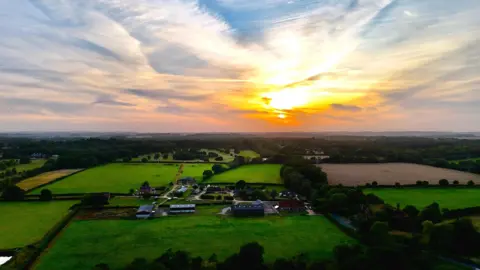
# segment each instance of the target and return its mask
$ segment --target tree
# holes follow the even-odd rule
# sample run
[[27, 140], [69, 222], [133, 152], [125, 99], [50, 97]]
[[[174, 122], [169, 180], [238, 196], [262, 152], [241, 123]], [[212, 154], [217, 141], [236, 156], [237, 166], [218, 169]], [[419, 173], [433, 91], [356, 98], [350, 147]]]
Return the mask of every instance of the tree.
[[1, 195], [4, 200], [9, 201], [20, 201], [24, 199], [24, 194], [25, 194], [24, 190], [15, 185], [8, 185], [3, 189], [3, 193]]
[[278, 195], [277, 191], [274, 189], [272, 189], [272, 192], [271, 190], [270, 194], [271, 197], [274, 201], [275, 199]]
[[31, 163], [31, 161], [29, 157], [21, 157], [19, 161], [19, 164], [27, 164]]
[[98, 263], [100, 264], [95, 265], [93, 269], [94, 270], [110, 270], [110, 266], [109, 268], [108, 264], [102, 263]]
[[458, 180], [454, 180], [453, 183], [455, 185], [459, 185], [459, 181]]
[[169, 158], [169, 154], [168, 153], [164, 153], [166, 154], [163, 154], [162, 158], [166, 160], [167, 159]]
[[129, 191], [129, 194], [132, 195], [136, 192], [135, 191], [132, 187]]
[[148, 161], [148, 159], [144, 157], [144, 158], [141, 159], [142, 164], [143, 163], [147, 163]]
[[202, 258], [198, 256], [199, 257], [192, 258], [191, 261], [191, 270], [201, 270], [202, 268], [202, 264], [203, 260]]
[[429, 185], [429, 182], [428, 181], [424, 181], [423, 180], [422, 185], [427, 186]]
[[206, 180], [210, 178], [214, 175], [213, 172], [214, 171], [209, 170], [205, 170], [203, 173], [203, 179]]
[[446, 179], [443, 179], [439, 180], [439, 185], [442, 186], [448, 186], [449, 185], [449, 181]]
[[225, 169], [222, 165], [218, 164], [216, 164], [212, 166], [212, 171], [215, 173], [213, 174], [218, 174], [225, 171]]
[[223, 161], [223, 157], [221, 156], [219, 156], [215, 158], [215, 161]]
[[157, 160], [160, 158], [160, 154], [158, 153], [157, 153], [154, 155], [154, 159]]
[[222, 200], [222, 196], [221, 195], [217, 195], [219, 196], [216, 196], [216, 200]]
[[274, 262], [273, 266], [273, 270], [292, 270], [296, 269], [295, 266], [295, 264], [290, 260], [285, 259], [281, 258], [283, 259], [278, 259]]
[[236, 182], [235, 187], [237, 189], [244, 189], [246, 185], [246, 182], [244, 180], [240, 180]]
[[388, 245], [393, 242], [391, 241], [393, 240], [389, 234], [389, 227], [387, 222], [384, 222], [376, 221], [372, 226], [370, 230], [370, 240], [373, 245], [383, 246]]
[[378, 182], [377, 181], [373, 181], [372, 184], [373, 188], [374, 187], [378, 186]]
[[151, 156], [149, 154], [147, 157], [148, 160], [151, 160]]
[[417, 182], [416, 180], [416, 185], [419, 186], [420, 186], [424, 183], [422, 181], [418, 180]]
[[264, 252], [264, 248], [256, 242], [252, 242], [245, 245], [240, 248], [240, 251], [238, 255], [239, 261], [243, 267], [239, 269], [262, 269], [264, 258], [263, 259]]
[[214, 252], [208, 259], [208, 262], [211, 263], [215, 263], [219, 260], [217, 260], [217, 256]]
[[476, 184], [472, 181], [474, 180], [469, 180], [467, 184], [469, 186], [473, 186]]
[[422, 221], [429, 220], [433, 222], [434, 223], [438, 223], [442, 221], [442, 215], [438, 203], [434, 203], [424, 208], [420, 213], [420, 217]]
[[81, 204], [85, 206], [96, 207], [102, 207], [109, 204], [107, 195], [103, 193], [93, 193], [89, 194], [85, 194], [81, 202]]
[[39, 199], [42, 201], [51, 201], [53, 198], [52, 192], [48, 189], [42, 189], [40, 195]]
[[403, 213], [404, 212], [411, 218], [416, 218], [418, 215], [420, 211], [414, 206], [410, 205], [408, 205], [403, 209]]

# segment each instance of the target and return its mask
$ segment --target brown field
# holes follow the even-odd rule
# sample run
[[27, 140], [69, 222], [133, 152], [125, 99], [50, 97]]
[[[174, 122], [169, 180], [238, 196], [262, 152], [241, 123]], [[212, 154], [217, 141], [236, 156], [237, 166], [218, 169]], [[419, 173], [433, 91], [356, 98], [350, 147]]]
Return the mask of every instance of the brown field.
[[402, 163], [387, 163], [383, 164], [323, 164], [319, 165], [328, 175], [329, 183], [334, 184], [341, 184], [349, 186], [361, 185], [375, 181], [380, 185], [392, 185], [398, 182], [401, 184], [415, 184], [417, 180], [427, 181], [431, 184], [438, 184], [439, 179], [447, 179], [451, 182], [457, 180], [462, 184], [466, 184], [469, 180], [473, 180], [476, 184], [480, 184], [480, 175], [464, 172], [428, 166], [422, 165]]
[[59, 170], [48, 172], [38, 175], [34, 177], [28, 178], [18, 183], [17, 186], [21, 188], [26, 191], [32, 190], [33, 189], [43, 184], [45, 184], [53, 181], [58, 178], [72, 174], [82, 169], [66, 169], [64, 170]]

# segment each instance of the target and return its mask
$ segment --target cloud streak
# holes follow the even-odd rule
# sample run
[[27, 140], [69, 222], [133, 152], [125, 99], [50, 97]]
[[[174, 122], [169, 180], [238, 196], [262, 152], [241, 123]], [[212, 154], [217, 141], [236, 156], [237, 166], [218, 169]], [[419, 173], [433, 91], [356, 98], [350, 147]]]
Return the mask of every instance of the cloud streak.
[[161, 0], [96, 0], [74, 1], [46, 0], [0, 1], [0, 100], [3, 130], [30, 129], [34, 120], [39, 129], [66, 129], [77, 130], [94, 129], [148, 131], [191, 131], [316, 130], [403, 129], [480, 130], [480, 122], [474, 117], [480, 115], [480, 50], [480, 3], [469, 0], [450, 1], [446, 0], [340, 0], [336, 1], [296, 0]]

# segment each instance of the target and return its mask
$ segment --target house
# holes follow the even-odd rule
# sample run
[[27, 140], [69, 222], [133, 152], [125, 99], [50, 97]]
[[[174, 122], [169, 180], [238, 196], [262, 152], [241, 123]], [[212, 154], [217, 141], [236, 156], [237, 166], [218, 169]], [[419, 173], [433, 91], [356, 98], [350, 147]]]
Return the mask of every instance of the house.
[[305, 206], [304, 202], [296, 200], [286, 200], [282, 201], [279, 201], [278, 210], [285, 211], [289, 211], [296, 212], [305, 211]]
[[195, 179], [192, 177], [183, 177], [185, 178], [180, 178], [182, 179], [177, 180], [177, 184], [180, 185], [193, 185], [197, 183]]
[[236, 205], [232, 205], [231, 210], [233, 215], [237, 217], [261, 216], [264, 216], [265, 213], [263, 204], [256, 205], [252, 204], [248, 205], [249, 204], [238, 204]]
[[183, 186], [179, 188], [176, 192], [177, 193], [183, 193], [187, 191], [188, 189], [188, 187], [187, 186]]
[[136, 216], [139, 219], [146, 219], [150, 217], [154, 213], [155, 213], [154, 209], [154, 205], [143, 205], [139, 207], [137, 211]]
[[156, 194], [156, 192], [155, 188], [150, 187], [149, 183], [148, 182], [144, 182], [140, 187], [138, 191], [139, 195], [150, 194]]
[[169, 214], [174, 214], [191, 213], [195, 213], [195, 209], [196, 205], [194, 204], [173, 204], [175, 205], [170, 205]]

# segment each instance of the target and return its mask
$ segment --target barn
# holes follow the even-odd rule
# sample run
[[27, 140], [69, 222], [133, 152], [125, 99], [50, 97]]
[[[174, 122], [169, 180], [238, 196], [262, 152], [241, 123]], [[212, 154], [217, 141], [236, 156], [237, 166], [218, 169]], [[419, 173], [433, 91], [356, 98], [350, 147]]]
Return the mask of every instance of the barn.
[[237, 217], [259, 216], [264, 216], [265, 214], [264, 205], [262, 204], [254, 204], [248, 205], [242, 204], [238, 204], [236, 205], [232, 205], [231, 210], [233, 215]]
[[155, 212], [154, 209], [154, 205], [143, 205], [139, 207], [137, 211], [136, 216], [139, 219], [146, 219], [150, 217]]
[[305, 206], [304, 202], [297, 200], [286, 200], [282, 201], [279, 201], [278, 210], [284, 211], [288, 211], [295, 212], [305, 211]]
[[195, 213], [195, 209], [196, 205], [194, 204], [172, 204], [174, 205], [170, 205], [169, 214], [176, 214], [191, 213]]

